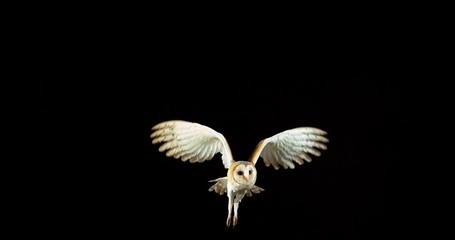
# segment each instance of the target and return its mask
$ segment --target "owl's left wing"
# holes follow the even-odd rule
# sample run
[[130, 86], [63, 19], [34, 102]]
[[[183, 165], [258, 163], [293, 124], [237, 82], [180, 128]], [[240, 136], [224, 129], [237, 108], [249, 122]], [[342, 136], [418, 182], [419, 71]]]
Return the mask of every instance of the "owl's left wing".
[[329, 140], [324, 136], [328, 133], [320, 129], [312, 127], [300, 127], [281, 132], [263, 140], [258, 143], [250, 157], [249, 161], [255, 165], [260, 156], [262, 158], [266, 166], [272, 165], [277, 171], [281, 167], [285, 169], [291, 168], [291, 169], [295, 168], [294, 161], [301, 165], [306, 161], [309, 162], [312, 160], [311, 155], [320, 156], [321, 152], [317, 149], [327, 150], [326, 144]]

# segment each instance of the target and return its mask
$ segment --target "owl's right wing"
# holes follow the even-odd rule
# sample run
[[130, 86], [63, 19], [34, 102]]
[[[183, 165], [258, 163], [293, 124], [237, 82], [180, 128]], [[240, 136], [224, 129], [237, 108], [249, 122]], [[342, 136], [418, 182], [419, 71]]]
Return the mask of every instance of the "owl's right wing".
[[152, 144], [161, 144], [159, 148], [160, 153], [166, 151], [166, 156], [175, 158], [183, 161], [198, 162], [202, 162], [213, 159], [214, 154], [221, 153], [224, 167], [228, 168], [234, 160], [229, 146], [224, 136], [223, 135], [208, 127], [197, 123], [180, 120], [171, 120], [159, 123], [152, 127], [152, 132], [150, 136], [152, 140]]

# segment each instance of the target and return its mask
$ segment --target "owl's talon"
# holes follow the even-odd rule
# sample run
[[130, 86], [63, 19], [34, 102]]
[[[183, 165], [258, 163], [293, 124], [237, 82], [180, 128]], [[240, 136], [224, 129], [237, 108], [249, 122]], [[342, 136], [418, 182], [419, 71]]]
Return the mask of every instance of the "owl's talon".
[[229, 216], [226, 221], [226, 226], [229, 228], [231, 224], [231, 217]]
[[233, 220], [233, 229], [237, 224], [238, 220], [237, 217], [234, 217]]

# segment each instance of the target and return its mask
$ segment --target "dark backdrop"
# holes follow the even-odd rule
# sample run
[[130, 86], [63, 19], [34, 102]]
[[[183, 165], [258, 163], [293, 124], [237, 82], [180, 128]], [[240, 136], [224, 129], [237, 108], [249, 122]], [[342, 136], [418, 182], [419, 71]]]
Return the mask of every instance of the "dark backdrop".
[[[76, 22], [66, 27], [75, 31], [66, 31], [57, 38], [47, 40], [55, 51], [40, 72], [42, 100], [43, 132], [51, 141], [44, 141], [45, 156], [52, 174], [46, 175], [55, 196], [48, 201], [56, 209], [54, 234], [65, 236], [86, 236], [137, 238], [177, 237], [183, 234], [192, 238], [216, 238], [264, 236], [279, 239], [386, 239], [399, 233], [406, 237], [408, 228], [402, 226], [407, 214], [405, 197], [406, 191], [402, 184], [403, 172], [398, 171], [402, 158], [398, 151], [396, 134], [402, 126], [404, 84], [395, 78], [395, 70], [400, 64], [401, 42], [379, 24], [369, 24], [348, 28], [341, 24], [305, 34], [306, 25], [292, 30], [274, 26], [258, 28], [251, 26], [238, 31], [227, 26], [198, 27], [183, 22], [172, 26], [155, 23], [151, 25], [131, 20], [115, 22], [100, 21], [81, 28]], [[312, 126], [327, 130], [330, 141], [327, 151], [310, 163], [292, 170], [275, 170], [258, 161], [258, 185], [264, 188], [265, 192], [243, 200], [239, 209], [239, 224], [235, 230], [226, 228], [227, 198], [207, 191], [211, 184], [207, 181], [226, 175], [219, 155], [202, 164], [192, 164], [166, 157], [150, 140], [151, 127], [159, 122], [173, 119], [193, 121], [209, 126], [225, 135], [237, 160], [246, 159], [260, 140], [287, 129], [302, 126]]]

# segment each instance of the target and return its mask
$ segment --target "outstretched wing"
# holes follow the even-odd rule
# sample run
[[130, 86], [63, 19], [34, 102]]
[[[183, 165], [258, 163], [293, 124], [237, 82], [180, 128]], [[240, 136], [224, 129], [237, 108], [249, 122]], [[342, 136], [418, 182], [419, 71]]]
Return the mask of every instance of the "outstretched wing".
[[208, 127], [200, 124], [181, 120], [172, 120], [162, 122], [152, 127], [151, 139], [153, 144], [161, 144], [159, 148], [160, 153], [166, 151], [166, 156], [175, 158], [183, 161], [198, 162], [203, 162], [207, 160], [211, 160], [216, 153], [221, 153], [224, 167], [228, 169], [233, 160], [232, 153], [226, 140], [223, 135]]
[[311, 162], [311, 155], [320, 156], [321, 152], [317, 149], [327, 150], [326, 144], [329, 140], [324, 136], [328, 133], [320, 129], [312, 127], [300, 127], [281, 132], [271, 137], [264, 139], [258, 143], [249, 160], [255, 165], [260, 156], [262, 158], [266, 166], [272, 165], [277, 171], [281, 167], [285, 169], [291, 168], [291, 169], [295, 168], [295, 162], [301, 165], [306, 161]]

